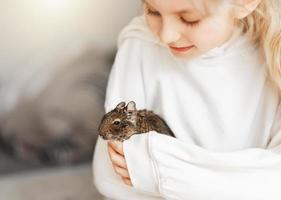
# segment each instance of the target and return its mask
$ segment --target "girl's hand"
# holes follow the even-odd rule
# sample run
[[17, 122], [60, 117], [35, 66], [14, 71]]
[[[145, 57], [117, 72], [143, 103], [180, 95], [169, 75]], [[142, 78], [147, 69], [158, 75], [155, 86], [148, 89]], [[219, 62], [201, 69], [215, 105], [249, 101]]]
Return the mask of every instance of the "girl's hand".
[[108, 148], [109, 156], [113, 165], [113, 167], [116, 173], [121, 176], [122, 179], [125, 184], [129, 186], [132, 186], [132, 184], [128, 170], [123, 150], [123, 143], [118, 141], [109, 141], [108, 144]]

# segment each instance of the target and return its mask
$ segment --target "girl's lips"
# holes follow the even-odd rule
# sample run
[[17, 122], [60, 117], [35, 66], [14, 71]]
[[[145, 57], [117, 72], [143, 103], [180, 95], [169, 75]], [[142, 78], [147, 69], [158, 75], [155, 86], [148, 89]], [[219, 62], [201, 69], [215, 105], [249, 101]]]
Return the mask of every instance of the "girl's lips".
[[193, 44], [192, 46], [184, 47], [174, 47], [170, 46], [171, 49], [178, 52], [185, 52], [194, 47]]

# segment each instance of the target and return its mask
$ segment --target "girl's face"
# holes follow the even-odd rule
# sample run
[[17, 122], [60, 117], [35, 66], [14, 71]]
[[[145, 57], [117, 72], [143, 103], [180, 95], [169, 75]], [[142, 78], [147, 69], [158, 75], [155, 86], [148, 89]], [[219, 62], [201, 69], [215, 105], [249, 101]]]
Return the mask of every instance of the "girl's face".
[[230, 7], [224, 6], [219, 6], [219, 8], [215, 8], [215, 12], [211, 14], [205, 15], [200, 11], [196, 10], [192, 3], [188, 0], [144, 0], [144, 6], [146, 19], [150, 28], [160, 39], [163, 43], [167, 45], [175, 56], [186, 59], [190, 59], [201, 55], [211, 49], [219, 46], [226, 42], [230, 38], [234, 31], [234, 20], [230, 15]]

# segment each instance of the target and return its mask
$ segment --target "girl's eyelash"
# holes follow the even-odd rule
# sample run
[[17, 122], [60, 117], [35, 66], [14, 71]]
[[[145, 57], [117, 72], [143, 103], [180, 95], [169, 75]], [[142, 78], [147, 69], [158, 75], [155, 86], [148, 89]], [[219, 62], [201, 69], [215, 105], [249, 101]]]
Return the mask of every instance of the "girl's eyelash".
[[146, 7], [146, 11], [148, 15], [159, 16], [160, 16], [160, 13], [156, 11], [152, 11], [151, 9], [147, 8]]
[[187, 25], [193, 27], [198, 26], [200, 22], [200, 20], [194, 21], [186, 21], [184, 18], [180, 17], [180, 20]]
[[[200, 21], [200, 20], [190, 22], [185, 20], [184, 18], [180, 17], [180, 20], [185, 24], [188, 26], [194, 27], [199, 25]], [[148, 15], [157, 16], [161, 16], [161, 15], [160, 13], [156, 11], [152, 11], [151, 9], [147, 8], [146, 7], [146, 12]]]

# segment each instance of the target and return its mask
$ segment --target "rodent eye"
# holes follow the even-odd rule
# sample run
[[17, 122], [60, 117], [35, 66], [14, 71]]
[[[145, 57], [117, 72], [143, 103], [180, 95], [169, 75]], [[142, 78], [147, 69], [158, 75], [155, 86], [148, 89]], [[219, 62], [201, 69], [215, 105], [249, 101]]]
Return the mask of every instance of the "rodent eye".
[[115, 125], [119, 125], [120, 123], [120, 119], [117, 119], [113, 121], [114, 126]]

